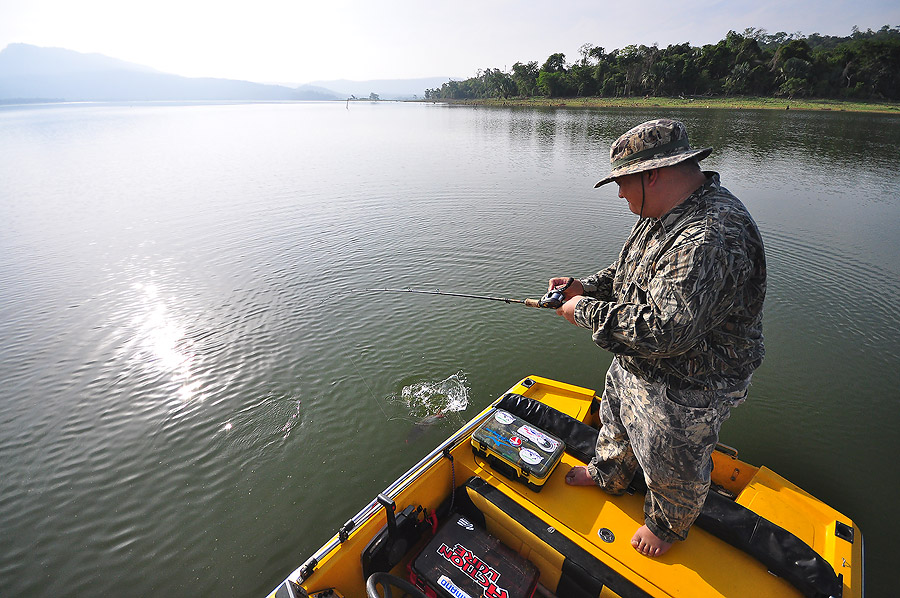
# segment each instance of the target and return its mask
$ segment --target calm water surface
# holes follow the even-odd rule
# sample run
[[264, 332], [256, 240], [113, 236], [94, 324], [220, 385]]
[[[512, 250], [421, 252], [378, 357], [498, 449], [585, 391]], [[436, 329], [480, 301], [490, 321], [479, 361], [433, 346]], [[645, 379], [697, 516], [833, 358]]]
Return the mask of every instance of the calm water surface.
[[[438, 297], [347, 292], [369, 286], [413, 287], [523, 298], [539, 296], [552, 274], [586, 275], [612, 262], [635, 219], [613, 187], [591, 188], [608, 169], [607, 147], [623, 130], [660, 114], [640, 110], [540, 111], [392, 103], [231, 105], [74, 105], [0, 107], [0, 596], [259, 596], [273, 588], [366, 502], [439, 441], [524, 375], [537, 374], [598, 388], [610, 359], [581, 331], [551, 313], [511, 305]], [[900, 179], [900, 116], [825, 113], [694, 110], [668, 113], [685, 121], [696, 145], [716, 148], [705, 164], [751, 208], [767, 244], [770, 278], [765, 324], [768, 358], [755, 376], [750, 398], [725, 425], [721, 440], [740, 449], [742, 457], [775, 470], [855, 519], [865, 534], [870, 595], [889, 595], [899, 522], [896, 516], [900, 370]], [[422, 433], [412, 422], [440, 409], [449, 415]]]

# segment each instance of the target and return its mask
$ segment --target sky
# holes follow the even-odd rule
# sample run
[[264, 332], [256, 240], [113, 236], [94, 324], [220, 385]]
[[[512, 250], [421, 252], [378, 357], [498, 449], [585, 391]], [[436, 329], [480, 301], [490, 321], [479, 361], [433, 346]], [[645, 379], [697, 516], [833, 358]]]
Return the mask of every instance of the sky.
[[14, 42], [102, 54], [182, 76], [231, 78], [270, 83], [306, 83], [311, 81], [342, 79], [358, 80], [436, 77], [469, 78], [485, 67], [509, 70], [515, 62], [544, 62], [549, 55], [560, 51], [573, 63], [585, 43], [611, 50], [633, 44], [664, 46], [687, 42], [695, 46], [718, 42], [731, 30], [741, 32], [750, 26], [776, 32], [847, 36], [855, 24], [862, 30], [900, 25], [900, 2], [893, 0], [703, 0], [676, 2], [669, 0], [450, 0], [74, 0], [0, 0], [0, 49]]

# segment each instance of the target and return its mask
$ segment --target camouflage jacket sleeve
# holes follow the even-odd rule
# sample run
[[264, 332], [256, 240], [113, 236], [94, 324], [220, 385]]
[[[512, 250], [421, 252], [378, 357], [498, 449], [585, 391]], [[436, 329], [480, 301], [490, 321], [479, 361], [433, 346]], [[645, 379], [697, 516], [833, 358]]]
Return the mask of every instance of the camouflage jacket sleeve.
[[584, 295], [598, 299], [609, 301], [612, 300], [613, 281], [615, 276], [615, 263], [591, 276], [579, 279], [584, 288]]
[[733, 302], [724, 284], [728, 277], [728, 258], [720, 248], [691, 243], [670, 251], [657, 263], [653, 277], [645, 281], [646, 289], [640, 290], [641, 280], [631, 282], [644, 300], [639, 302], [617, 302], [612, 300], [612, 280], [608, 280], [610, 285], [609, 301], [586, 296], [576, 307], [576, 323], [594, 331], [593, 338], [596, 344], [616, 354], [650, 357], [669, 357], [681, 354], [693, 347], [706, 332], [723, 320]]

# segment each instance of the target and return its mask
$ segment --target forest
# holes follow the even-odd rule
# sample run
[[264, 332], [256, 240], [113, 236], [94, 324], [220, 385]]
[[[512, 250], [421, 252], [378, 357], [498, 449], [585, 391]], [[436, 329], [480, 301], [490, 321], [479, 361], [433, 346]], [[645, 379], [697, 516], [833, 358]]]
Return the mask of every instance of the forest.
[[696, 47], [686, 43], [660, 48], [656, 45], [632, 45], [608, 52], [602, 47], [587, 43], [581, 46], [576, 61], [568, 64], [564, 53], [552, 53], [541, 66], [536, 61], [515, 63], [510, 72], [495, 68], [480, 69], [473, 78], [445, 83], [439, 88], [426, 90], [426, 99], [448, 99], [457, 100], [545, 96], [553, 98], [600, 97], [755, 96], [797, 98], [801, 97], [858, 100], [900, 100], [900, 26], [885, 25], [877, 31], [861, 31], [855, 25], [848, 37], [779, 32], [771, 35], [765, 29], [749, 28], [742, 33], [731, 31], [718, 43]]

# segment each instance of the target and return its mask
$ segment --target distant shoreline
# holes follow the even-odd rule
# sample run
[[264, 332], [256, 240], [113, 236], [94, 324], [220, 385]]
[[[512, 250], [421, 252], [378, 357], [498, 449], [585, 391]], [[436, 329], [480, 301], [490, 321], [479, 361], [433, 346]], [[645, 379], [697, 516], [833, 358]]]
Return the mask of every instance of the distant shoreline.
[[[723, 109], [824, 111], [862, 113], [900, 114], [900, 102], [876, 102], [823, 99], [808, 99], [790, 100], [782, 98], [750, 97], [705, 97], [683, 98], [649, 97], [614, 98], [598, 97], [561, 98], [532, 97], [528, 98], [492, 99], [426, 99], [404, 100], [385, 99], [373, 100], [367, 98], [326, 100], [311, 100], [337, 103], [354, 102], [362, 103], [379, 102], [439, 103], [460, 105], [502, 107], [559, 108], [649, 108]], [[263, 103], [268, 102], [285, 103], [311, 101], [307, 100], [266, 100], [252, 99], [230, 100], [91, 100], [69, 101], [57, 98], [10, 98], [0, 100], [0, 106], [79, 103], [107, 103], [212, 102]]]
[[[437, 102], [467, 105], [522, 107], [611, 108], [710, 108], [743, 109], [800, 110], [900, 114], [900, 103], [886, 102], [851, 101], [827, 99], [797, 99], [754, 97], [702, 97], [684, 98], [650, 97], [614, 98], [598, 97], [564, 98], [534, 97], [530, 98], [453, 100], [441, 99]], [[429, 102], [434, 100], [423, 100]]]

